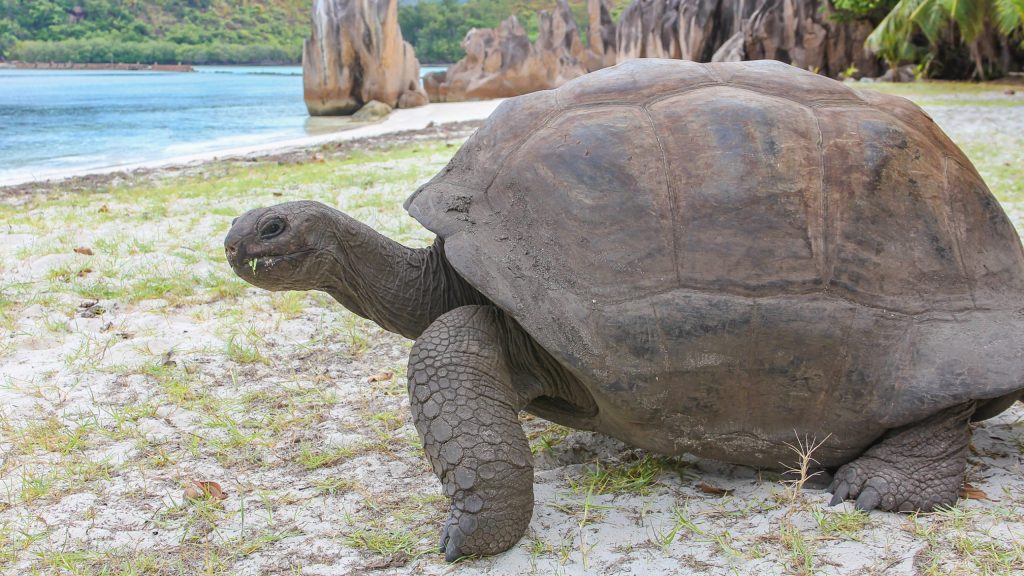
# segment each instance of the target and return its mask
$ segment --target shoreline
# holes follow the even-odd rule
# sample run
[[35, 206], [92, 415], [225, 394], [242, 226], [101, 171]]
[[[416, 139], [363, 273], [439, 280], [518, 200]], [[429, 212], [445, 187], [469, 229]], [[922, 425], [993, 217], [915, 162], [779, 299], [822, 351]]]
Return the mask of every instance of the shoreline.
[[428, 130], [432, 133], [444, 134], [441, 128], [447, 125], [481, 121], [489, 116], [503, 99], [482, 101], [430, 104], [417, 108], [397, 109], [381, 122], [366, 124], [327, 134], [311, 135], [246, 146], [237, 146], [220, 150], [175, 156], [161, 159], [100, 167], [64, 170], [56, 172], [40, 172], [37, 177], [20, 175], [8, 178], [0, 177], [0, 195], [9, 196], [22, 190], [44, 187], [76, 178], [88, 177], [92, 178], [115, 175], [133, 174], [177, 167], [185, 168], [216, 161], [235, 159], [256, 160], [307, 152], [315, 148], [330, 144], [359, 141], [389, 136], [400, 137], [404, 134]]
[[184, 73], [192, 73], [196, 71], [192, 65], [184, 64], [145, 64], [137, 63], [133, 64], [125, 63], [78, 63], [44, 62], [26, 62], [16, 61], [4, 64], [4, 67], [11, 69], [28, 70], [104, 70], [127, 71], [167, 72]]

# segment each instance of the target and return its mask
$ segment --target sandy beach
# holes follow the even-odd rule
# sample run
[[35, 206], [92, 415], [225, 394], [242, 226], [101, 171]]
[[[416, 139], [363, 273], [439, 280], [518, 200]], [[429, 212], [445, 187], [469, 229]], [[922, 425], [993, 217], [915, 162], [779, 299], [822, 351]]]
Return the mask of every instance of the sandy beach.
[[[353, 315], [322, 293], [265, 293], [238, 280], [224, 262], [222, 240], [233, 218], [247, 209], [291, 200], [314, 199], [338, 207], [408, 246], [426, 246], [432, 236], [400, 208], [405, 197], [442, 168], [497, 101], [398, 110], [384, 122], [337, 134], [146, 165], [0, 188], [0, 523], [0, 571], [4, 574], [186, 574], [295, 575], [730, 574], [959, 575], [1024, 573], [1024, 404], [974, 427], [963, 496], [957, 507], [930, 514], [859, 513], [848, 503], [829, 508], [830, 495], [810, 483], [801, 490], [772, 472], [693, 458], [668, 458], [639, 451], [597, 434], [577, 432], [523, 414], [537, 465], [535, 511], [528, 534], [512, 550], [498, 556], [446, 564], [436, 552], [437, 531], [447, 509], [410, 419], [404, 370], [411, 343]], [[993, 89], [923, 86], [881, 88], [911, 95], [964, 148], [1021, 231], [1024, 221], [1024, 97]]]

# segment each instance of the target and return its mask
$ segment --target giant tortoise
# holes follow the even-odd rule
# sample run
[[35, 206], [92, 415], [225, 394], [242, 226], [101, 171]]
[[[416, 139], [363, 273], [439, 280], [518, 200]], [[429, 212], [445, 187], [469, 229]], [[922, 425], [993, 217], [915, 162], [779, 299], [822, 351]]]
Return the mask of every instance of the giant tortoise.
[[1024, 251], [1012, 225], [969, 161], [922, 109], [899, 97], [852, 90], [841, 83], [773, 61], [710, 64], [642, 58], [584, 76], [560, 87], [507, 100], [466, 143], [443, 170], [407, 199], [407, 211], [438, 237], [427, 249], [406, 248], [342, 213], [316, 202], [293, 202], [247, 212], [235, 221], [225, 241], [227, 257], [239, 277], [268, 290], [323, 290], [353, 312], [415, 341], [407, 366], [413, 418], [430, 462], [452, 504], [440, 540], [446, 559], [505, 551], [522, 537], [532, 517], [532, 454], [516, 414], [525, 411], [573, 428], [597, 431], [668, 456], [686, 453], [763, 468], [793, 461], [790, 445], [798, 436], [824, 442], [813, 456], [834, 473], [833, 503], [855, 498], [858, 509], [925, 510], [955, 502], [965, 471], [970, 422], [994, 416], [1021, 397], [1024, 386]]

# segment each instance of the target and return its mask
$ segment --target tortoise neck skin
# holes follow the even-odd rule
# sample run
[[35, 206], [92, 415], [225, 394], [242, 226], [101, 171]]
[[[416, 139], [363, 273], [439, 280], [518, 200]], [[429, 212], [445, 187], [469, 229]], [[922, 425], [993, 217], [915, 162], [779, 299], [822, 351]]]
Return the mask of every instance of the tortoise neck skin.
[[438, 238], [432, 246], [420, 249], [409, 248], [389, 239], [362, 223], [339, 211], [318, 202], [300, 201], [251, 210], [235, 220], [225, 240], [226, 257], [236, 274], [251, 284], [269, 290], [320, 290], [329, 294], [351, 311], [378, 324], [387, 330], [415, 339], [437, 318], [449, 310], [465, 305], [490, 303], [487, 299], [458, 275], [446, 259], [442, 240]]
[[322, 252], [329, 258], [319, 277], [316, 288], [327, 293], [352, 312], [373, 321], [385, 329], [414, 340], [438, 317], [446, 312], [464, 305], [489, 303], [482, 295], [457, 274], [445, 257], [443, 241], [438, 237], [432, 246], [419, 249], [409, 248], [380, 234], [368, 226], [337, 211], [332, 234], [334, 244]]

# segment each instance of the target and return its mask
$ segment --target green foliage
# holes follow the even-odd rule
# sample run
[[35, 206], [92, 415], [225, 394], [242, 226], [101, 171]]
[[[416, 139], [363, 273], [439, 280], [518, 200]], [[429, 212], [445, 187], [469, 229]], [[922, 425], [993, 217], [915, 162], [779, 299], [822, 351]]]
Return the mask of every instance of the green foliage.
[[[537, 13], [543, 10], [553, 11], [555, 7], [555, 0], [468, 0], [464, 2], [457, 0], [422, 0], [416, 4], [402, 6], [398, 15], [403, 37], [413, 45], [420, 61], [426, 63], [449, 63], [457, 61], [465, 55], [460, 43], [471, 28], [494, 28], [511, 15], [515, 15], [531, 39], [536, 39], [539, 25]], [[586, 0], [568, 0], [569, 5], [581, 33], [585, 37], [588, 21]], [[612, 10], [618, 15], [630, 0], [612, 0]]]
[[102, 38], [54, 41], [20, 41], [9, 51], [12, 59], [30, 62], [121, 63], [152, 63], [169, 64], [181, 62], [196, 64], [274, 64], [295, 63], [301, 61], [301, 48], [264, 45], [247, 45], [215, 43], [193, 45], [181, 44], [165, 41], [125, 42]]
[[302, 41], [309, 33], [309, 0], [0, 0], [0, 57], [30, 61], [88, 62], [233, 63], [296, 63], [300, 61]]
[[868, 19], [877, 22], [896, 5], [897, 0], [833, 0], [832, 5], [837, 12], [831, 17], [837, 21], [847, 21], [861, 19]]
[[933, 48], [953, 26], [962, 42], [969, 47], [977, 75], [984, 76], [985, 65], [978, 42], [987, 34], [997, 33], [1007, 38], [1019, 37], [1024, 30], [1024, 0], [900, 0], [867, 39], [868, 48], [881, 55], [891, 66], [906, 61], [916, 61], [924, 56], [921, 50], [916, 50], [912, 43], [913, 35], [921, 33]]

